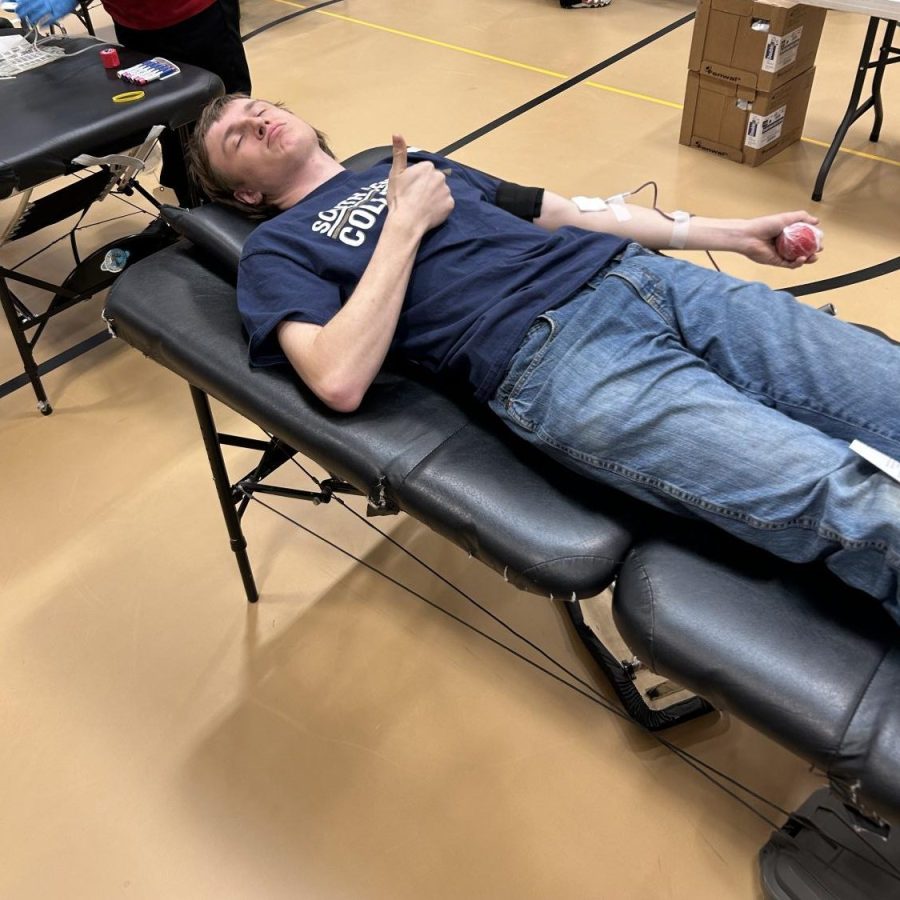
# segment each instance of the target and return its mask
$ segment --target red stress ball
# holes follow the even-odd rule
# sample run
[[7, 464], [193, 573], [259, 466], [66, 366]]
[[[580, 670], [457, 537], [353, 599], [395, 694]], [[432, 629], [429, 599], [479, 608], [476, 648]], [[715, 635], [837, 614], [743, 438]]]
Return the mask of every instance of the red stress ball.
[[776, 240], [775, 244], [776, 250], [781, 258], [787, 261], [793, 261], [801, 257], [808, 257], [820, 251], [823, 246], [823, 232], [818, 228], [808, 223], [798, 222], [786, 226]]

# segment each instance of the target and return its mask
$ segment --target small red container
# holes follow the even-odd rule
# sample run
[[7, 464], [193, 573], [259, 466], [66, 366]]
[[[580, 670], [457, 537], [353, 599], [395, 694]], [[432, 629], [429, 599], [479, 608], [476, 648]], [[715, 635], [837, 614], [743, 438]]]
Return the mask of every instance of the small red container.
[[120, 64], [119, 57], [116, 48], [106, 48], [99, 51], [99, 54], [104, 68], [109, 69], [117, 68]]

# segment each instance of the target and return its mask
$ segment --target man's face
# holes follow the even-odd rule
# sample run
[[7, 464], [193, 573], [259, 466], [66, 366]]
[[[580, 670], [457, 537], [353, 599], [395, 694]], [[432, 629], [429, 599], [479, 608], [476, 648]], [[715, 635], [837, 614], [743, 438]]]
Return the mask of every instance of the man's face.
[[209, 130], [205, 139], [210, 161], [235, 187], [235, 194], [239, 200], [256, 205], [265, 197], [272, 199], [286, 188], [319, 144], [314, 128], [289, 112], [264, 101], [251, 99], [237, 99], [227, 105], [218, 121]]

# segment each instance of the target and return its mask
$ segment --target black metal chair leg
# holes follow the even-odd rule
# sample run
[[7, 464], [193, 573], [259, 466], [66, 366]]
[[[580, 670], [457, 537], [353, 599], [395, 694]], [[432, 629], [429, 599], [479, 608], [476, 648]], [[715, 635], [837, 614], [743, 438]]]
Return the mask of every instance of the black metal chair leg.
[[236, 510], [231, 491], [231, 487], [207, 395], [194, 386], [190, 385], [191, 395], [210, 465], [217, 493], [229, 536], [231, 548], [235, 555], [247, 598], [250, 603], [255, 603], [259, 596], [246, 548], [247, 546]]

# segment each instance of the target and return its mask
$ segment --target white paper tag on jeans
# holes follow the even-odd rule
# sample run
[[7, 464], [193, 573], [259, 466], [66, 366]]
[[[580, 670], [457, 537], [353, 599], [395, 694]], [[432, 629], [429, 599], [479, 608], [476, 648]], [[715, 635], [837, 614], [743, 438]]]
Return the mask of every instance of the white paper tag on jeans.
[[850, 449], [865, 459], [873, 465], [895, 480], [900, 482], [900, 461], [893, 458], [870, 446], [858, 440], [853, 440], [850, 445]]

